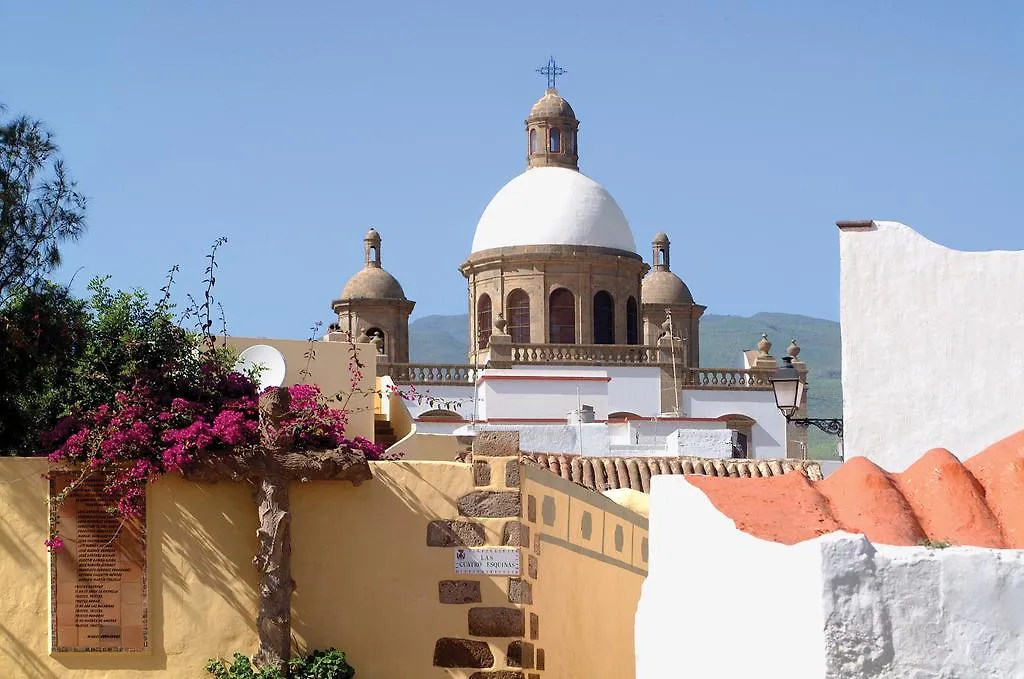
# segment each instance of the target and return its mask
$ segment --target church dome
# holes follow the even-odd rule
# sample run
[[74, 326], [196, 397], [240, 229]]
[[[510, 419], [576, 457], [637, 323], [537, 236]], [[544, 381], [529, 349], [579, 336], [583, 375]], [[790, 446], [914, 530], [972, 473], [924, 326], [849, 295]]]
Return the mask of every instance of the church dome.
[[530, 118], [545, 117], [560, 117], [575, 118], [575, 114], [569, 103], [553, 88], [549, 88], [545, 93], [532, 107], [530, 113]]
[[403, 289], [397, 279], [389, 273], [381, 268], [368, 266], [357, 273], [347, 282], [342, 291], [341, 300], [358, 299], [406, 299]]
[[692, 295], [685, 283], [675, 274], [667, 270], [653, 270], [643, 279], [641, 289], [641, 301], [645, 304], [685, 305], [694, 303]]
[[508, 182], [488, 204], [478, 222], [472, 245], [472, 252], [503, 247], [538, 245], [574, 245], [603, 247], [635, 252], [635, 241], [628, 222], [621, 209], [607, 190], [595, 181], [574, 170], [560, 167], [534, 167]]

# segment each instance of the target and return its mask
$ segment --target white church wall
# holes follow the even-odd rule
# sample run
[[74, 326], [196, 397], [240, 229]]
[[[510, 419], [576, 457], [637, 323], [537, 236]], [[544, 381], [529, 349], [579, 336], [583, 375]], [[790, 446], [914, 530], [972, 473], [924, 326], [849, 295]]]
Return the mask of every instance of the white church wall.
[[481, 401], [481, 419], [494, 420], [520, 419], [525, 420], [565, 420], [569, 412], [577, 410], [580, 403], [593, 406], [596, 420], [608, 419], [608, 376], [584, 371], [563, 369], [554, 374], [537, 371], [489, 369], [484, 371], [479, 381], [479, 389]]
[[[660, 400], [661, 378], [660, 368], [632, 366], [615, 366], [597, 367], [575, 366], [572, 370], [573, 374], [596, 376], [606, 376], [610, 378], [608, 385], [608, 413], [627, 412], [643, 417], [653, 417], [660, 413]], [[546, 373], [565, 373], [567, 369], [563, 366], [529, 366], [512, 370], [541, 374]]]
[[1024, 251], [960, 252], [929, 241], [902, 223], [880, 221], [867, 228], [843, 228], [840, 232], [842, 349], [845, 443], [846, 455], [864, 455], [890, 471], [902, 471], [928, 448], [945, 447], [963, 460], [993, 442], [1024, 428], [1024, 379], [1024, 353], [1020, 344], [1024, 333]]
[[[739, 531], [730, 519], [716, 510], [704, 494], [682, 477], [665, 475], [652, 477], [649, 510], [649, 575], [644, 584], [636, 618], [637, 679], [666, 679], [680, 676], [678, 639], [687, 639], [687, 663], [700, 672], [693, 674], [724, 679], [779, 676], [794, 679], [912, 679], [941, 676], [983, 678], [1024, 677], [1024, 649], [1018, 640], [1024, 625], [1024, 550], [874, 546], [862, 535], [835, 533], [790, 546], [760, 540]], [[758, 581], [777, 586], [753, 587], [680, 587], [679, 582], [748, 582], [754, 563]], [[800, 643], [780, 645], [780, 635]], [[742, 638], [742, 652], [737, 652], [736, 640]]]
[[747, 416], [755, 420], [751, 433], [749, 447], [752, 457], [763, 458], [786, 458], [786, 422], [776, 405], [773, 392], [769, 391], [737, 390], [683, 390], [681, 399], [684, 413], [688, 417], [715, 418], [725, 415], [738, 414]]

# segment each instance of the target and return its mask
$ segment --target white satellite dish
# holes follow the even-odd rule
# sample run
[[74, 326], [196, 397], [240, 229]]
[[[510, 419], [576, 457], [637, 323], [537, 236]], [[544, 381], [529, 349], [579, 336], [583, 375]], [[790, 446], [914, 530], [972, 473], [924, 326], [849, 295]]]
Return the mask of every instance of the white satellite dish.
[[268, 345], [252, 345], [241, 352], [235, 366], [236, 371], [244, 373], [255, 367], [258, 369], [257, 381], [261, 391], [269, 387], [277, 387], [283, 384], [286, 374], [286, 365], [284, 357], [279, 350]]

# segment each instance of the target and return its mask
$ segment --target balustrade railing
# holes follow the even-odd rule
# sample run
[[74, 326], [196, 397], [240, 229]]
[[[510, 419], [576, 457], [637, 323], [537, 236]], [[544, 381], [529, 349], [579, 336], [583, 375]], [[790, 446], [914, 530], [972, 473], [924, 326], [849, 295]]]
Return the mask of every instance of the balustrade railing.
[[637, 345], [591, 344], [511, 344], [510, 348], [511, 352], [511, 363], [524, 365], [552, 363], [559, 364], [608, 364], [617, 365], [658, 364], [661, 350], [657, 347]]
[[[559, 345], [521, 344], [511, 346], [511, 365], [644, 365], [667, 368], [670, 364], [663, 362], [658, 347], [630, 345]], [[746, 369], [687, 368], [678, 365], [677, 374], [681, 388], [703, 390], [771, 390], [771, 371]], [[379, 362], [378, 376], [389, 376], [398, 384], [443, 385], [473, 385], [479, 368], [467, 364], [447, 364], [395, 363]]]
[[476, 370], [473, 365], [392, 363], [380, 362], [378, 366], [378, 376], [390, 376], [396, 384], [453, 385], [473, 385]]
[[683, 371], [682, 378], [682, 388], [699, 389], [733, 389], [772, 390], [770, 379], [772, 372], [764, 370], [738, 369], [688, 368]]

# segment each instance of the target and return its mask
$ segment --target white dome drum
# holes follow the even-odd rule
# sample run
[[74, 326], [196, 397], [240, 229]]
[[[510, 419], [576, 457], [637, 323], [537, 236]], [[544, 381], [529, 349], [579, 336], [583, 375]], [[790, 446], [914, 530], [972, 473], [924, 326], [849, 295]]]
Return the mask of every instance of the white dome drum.
[[595, 181], [574, 170], [557, 167], [537, 167], [528, 170], [507, 183], [488, 204], [478, 223], [472, 245], [472, 253], [496, 248], [543, 245], [574, 245], [603, 247], [636, 253], [635, 241], [627, 219], [610, 193]]

